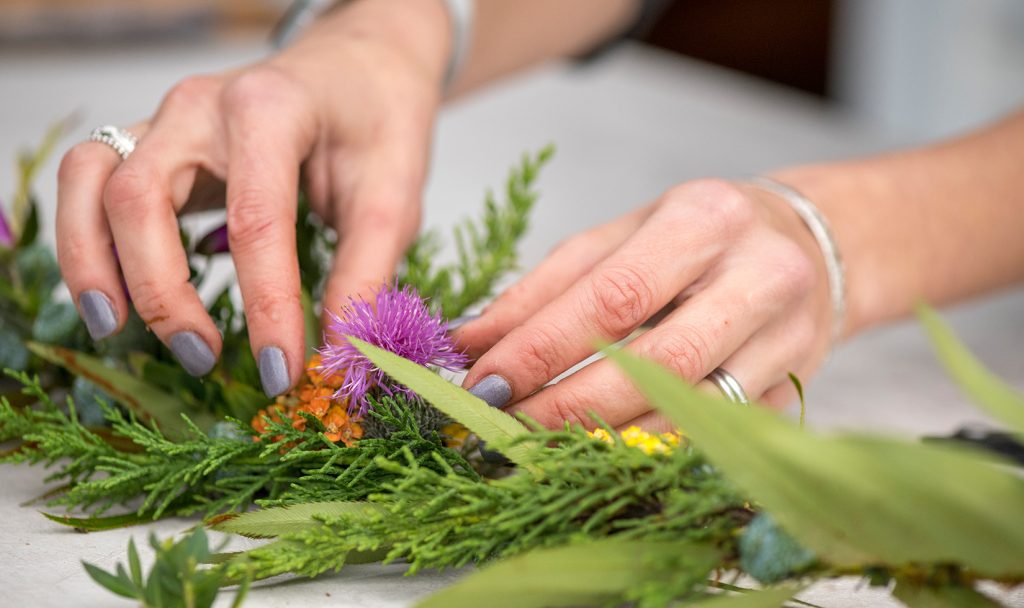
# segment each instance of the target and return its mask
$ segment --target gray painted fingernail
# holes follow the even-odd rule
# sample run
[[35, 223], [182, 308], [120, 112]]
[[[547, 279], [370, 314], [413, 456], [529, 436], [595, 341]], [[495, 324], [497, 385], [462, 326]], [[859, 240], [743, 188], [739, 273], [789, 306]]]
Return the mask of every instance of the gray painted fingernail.
[[93, 340], [100, 340], [109, 336], [117, 329], [118, 322], [116, 313], [111, 302], [107, 296], [98, 290], [89, 290], [81, 293], [79, 297], [79, 311], [89, 333]]
[[498, 375], [489, 375], [481, 380], [469, 390], [470, 393], [486, 402], [491, 406], [495, 408], [500, 408], [507, 404], [511, 398], [512, 392], [510, 385], [507, 380]]
[[195, 333], [191, 331], [182, 331], [171, 336], [169, 342], [171, 351], [185, 370], [193, 376], [202, 376], [208, 373], [216, 363], [216, 358], [207, 344]]
[[269, 346], [261, 349], [259, 353], [259, 368], [261, 383], [265, 394], [269, 397], [275, 397], [285, 392], [290, 386], [286, 359], [282, 350], [274, 346]]
[[448, 322], [448, 331], [453, 331], [472, 321], [473, 321], [481, 317], [477, 314], [470, 314], [457, 317]]

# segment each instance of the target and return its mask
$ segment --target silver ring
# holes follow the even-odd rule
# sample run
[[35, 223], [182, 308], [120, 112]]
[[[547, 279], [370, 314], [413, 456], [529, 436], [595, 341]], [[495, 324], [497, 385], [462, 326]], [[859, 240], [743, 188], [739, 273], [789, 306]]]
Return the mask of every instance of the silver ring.
[[723, 368], [720, 367], [715, 369], [705, 378], [716, 385], [725, 397], [738, 404], [749, 405], [749, 400], [742, 386], [734, 376]]
[[121, 156], [122, 160], [126, 160], [134, 150], [138, 140], [133, 134], [125, 129], [109, 125], [105, 125], [95, 129], [90, 133], [89, 140], [105, 144], [111, 147]]

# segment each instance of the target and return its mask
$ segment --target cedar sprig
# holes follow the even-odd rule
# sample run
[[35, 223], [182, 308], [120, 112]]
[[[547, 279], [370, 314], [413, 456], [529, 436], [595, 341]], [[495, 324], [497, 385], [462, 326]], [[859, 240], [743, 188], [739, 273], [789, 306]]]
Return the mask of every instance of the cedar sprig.
[[434, 261], [442, 249], [440, 237], [435, 233], [425, 233], [406, 252], [405, 267], [400, 277], [400, 283], [412, 286], [447, 318], [454, 318], [461, 315], [469, 308], [490, 296], [503, 276], [508, 272], [516, 269], [518, 264], [518, 243], [527, 231], [531, 211], [539, 196], [534, 186], [540, 170], [554, 154], [554, 147], [549, 145], [532, 156], [525, 154], [519, 165], [510, 171], [505, 186], [505, 199], [500, 205], [491, 191], [486, 194], [483, 215], [475, 222], [468, 218], [453, 229], [457, 260], [453, 263], [437, 266]]
[[369, 499], [385, 508], [381, 512], [371, 511], [326, 518], [319, 524], [253, 550], [225, 564], [230, 577], [265, 577], [286, 573], [313, 576], [342, 567], [353, 553], [386, 552], [385, 561], [408, 560], [410, 574], [425, 568], [442, 569], [507, 557], [537, 548], [557, 546], [589, 538], [610, 536], [649, 540], [702, 540], [722, 545], [732, 557], [736, 534], [753, 514], [740, 495], [693, 451], [681, 447], [668, 454], [646, 454], [619, 441], [609, 444], [595, 440], [580, 430], [533, 433], [528, 440], [543, 445], [558, 444], [538, 454], [533, 472], [523, 469], [505, 478], [481, 482], [465, 477], [438, 460], [436, 467], [421, 466], [409, 452], [400, 460], [378, 459], [377, 466], [395, 476]]
[[45, 481], [63, 483], [62, 491], [51, 497], [46, 504], [89, 512], [93, 519], [74, 519], [74, 525], [88, 529], [103, 523], [98, 517], [114, 507], [143, 499], [135, 513], [139, 521], [173, 515], [199, 514], [206, 516], [242, 510], [255, 503], [271, 505], [330, 500], [360, 500], [380, 490], [395, 474], [378, 465], [378, 457], [393, 458], [405, 447], [423, 467], [436, 466], [433, 454], [451, 470], [475, 478], [476, 474], [459, 453], [446, 447], [436, 432], [422, 433], [407, 403], [395, 398], [380, 406], [378, 415], [396, 431], [388, 438], [368, 439], [351, 448], [331, 442], [323, 435], [324, 427], [311, 415], [304, 430], [295, 429], [288, 421], [276, 422], [268, 419], [268, 429], [254, 441], [255, 432], [247, 424], [228, 419], [236, 431], [225, 437], [208, 435], [186, 419], [187, 433], [173, 441], [113, 406], [103, 406], [111, 430], [91, 430], [78, 421], [73, 400], [68, 400], [67, 412], [61, 410], [40, 386], [37, 378], [11, 371], [7, 374], [24, 385], [23, 391], [39, 403], [33, 408], [15, 408], [5, 399], [0, 400], [0, 441], [20, 441], [15, 447], [0, 454], [0, 462], [40, 464], [57, 468]]

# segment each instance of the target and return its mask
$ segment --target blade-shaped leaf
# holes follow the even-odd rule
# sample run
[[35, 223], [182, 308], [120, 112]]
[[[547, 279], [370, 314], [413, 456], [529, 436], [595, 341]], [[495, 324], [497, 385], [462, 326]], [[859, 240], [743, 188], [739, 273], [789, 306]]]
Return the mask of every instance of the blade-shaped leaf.
[[739, 594], [721, 596], [686, 604], [691, 608], [778, 608], [800, 591], [799, 588], [778, 587], [761, 590], [752, 590]]
[[[82, 532], [91, 532], [104, 531], [150, 523], [154, 521], [155, 511], [150, 510], [140, 513], [133, 512], [124, 514], [104, 516], [76, 517], [65, 515], [42, 512], [43, 516], [52, 521], [75, 529]], [[175, 516], [177, 509], [171, 508], [162, 512], [161, 519]]]
[[375, 503], [346, 501], [334, 501], [299, 504], [263, 509], [240, 514], [231, 514], [216, 516], [206, 523], [212, 528], [219, 531], [241, 535], [253, 538], [270, 538], [289, 533], [298, 532], [318, 524], [320, 517], [369, 515], [383, 512], [383, 508]]
[[685, 569], [699, 577], [710, 571], [721, 559], [720, 551], [711, 546], [690, 542], [658, 542], [602, 540], [555, 548], [538, 550], [504, 560], [486, 568], [437, 593], [418, 604], [418, 608], [477, 608], [482, 605], [491, 608], [519, 608], [598, 605], [618, 597], [644, 583], [668, 575], [662, 570], [651, 566], [659, 560], [684, 558]]
[[[423, 366], [353, 337], [349, 337], [350, 342], [364, 355], [391, 377], [409, 388], [438, 409], [463, 425], [489, 444], [504, 444], [515, 437], [528, 433], [526, 427], [509, 415], [491, 407], [487, 403], [463, 389], [454, 385]], [[530, 459], [531, 446], [527, 443], [520, 443], [501, 452], [515, 463], [526, 464]]]
[[94, 565], [83, 561], [82, 564], [91, 578], [96, 582], [110, 591], [121, 596], [132, 599], [137, 599], [139, 596], [137, 589], [133, 586], [129, 580], [117, 576], [99, 568]]
[[933, 309], [923, 305], [918, 307], [917, 314], [928, 333], [938, 356], [949, 374], [959, 386], [975, 403], [989, 414], [1007, 425], [1018, 434], [1024, 434], [1024, 395], [1017, 391], [987, 370], [971, 353], [956, 336]]
[[[100, 359], [72, 350], [33, 342], [28, 344], [29, 349], [38, 356], [94, 383], [121, 403], [135, 412], [140, 419], [155, 421], [163, 432], [172, 435], [185, 431], [187, 427], [181, 417], [186, 411], [185, 405], [178, 399], [125, 372], [107, 366]], [[196, 412], [188, 412], [193, 421], [202, 428], [208, 427], [212, 422], [212, 416], [206, 413]]]
[[995, 466], [993, 459], [964, 450], [876, 437], [852, 436], [826, 437], [803, 431], [791, 422], [761, 407], [743, 407], [699, 393], [659, 365], [619, 351], [609, 353], [654, 405], [684, 429], [693, 442], [726, 476], [765, 507], [782, 528], [829, 563], [845, 565], [957, 562], [987, 575], [1024, 575], [1024, 527], [1018, 524], [1024, 506], [1024, 481], [1009, 471]]

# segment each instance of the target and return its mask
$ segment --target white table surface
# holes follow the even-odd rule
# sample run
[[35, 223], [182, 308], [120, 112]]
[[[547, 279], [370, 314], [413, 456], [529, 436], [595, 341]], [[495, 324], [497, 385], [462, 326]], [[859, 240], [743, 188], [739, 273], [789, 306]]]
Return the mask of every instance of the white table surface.
[[[554, 244], [575, 231], [616, 216], [678, 182], [703, 175], [741, 175], [784, 165], [880, 150], [895, 144], [864, 125], [850, 123], [812, 98], [703, 65], [628, 46], [585, 68], [552, 67], [505, 83], [447, 108], [438, 123], [431, 181], [426, 194], [426, 224], [444, 227], [463, 214], [476, 213], [484, 186], [499, 185], [509, 165], [520, 153], [555, 141], [559, 154], [540, 182], [544, 194], [524, 249], [524, 266], [535, 264]], [[149, 114], [169, 85], [189, 74], [223, 68], [260, 56], [262, 48], [255, 44], [152, 48], [0, 53], [0, 197], [12, 192], [14, 150], [37, 141], [48, 123], [77, 109], [85, 119], [69, 141], [82, 139], [92, 126], [106, 123], [127, 124]], [[840, 349], [808, 388], [809, 423], [819, 428], [855, 428], [914, 435], [951, 432], [963, 424], [986, 420], [957, 393], [938, 367], [919, 328], [909, 322], [869, 332]], [[163, 536], [183, 530], [192, 522], [172, 520], [130, 530], [81, 535], [51, 523], [20, 503], [44, 491], [42, 469], [0, 468], [0, 589], [0, 606], [127, 606], [88, 580], [78, 561], [85, 560], [109, 567], [123, 556], [129, 534], [142, 542], [150, 529]], [[402, 578], [402, 567], [356, 566], [324, 579], [257, 588], [246, 606], [405, 606], [456, 579], [459, 573]], [[959, 333], [994, 370], [1018, 386], [1024, 387], [1024, 291], [1019, 290], [954, 310], [949, 316]], [[855, 579], [817, 585], [805, 598], [834, 608], [897, 605], [877, 591], [859, 589]], [[52, 222], [56, 160], [48, 163], [37, 186], [48, 222]], [[1016, 593], [1009, 602], [1024, 607], [1024, 594]]]

